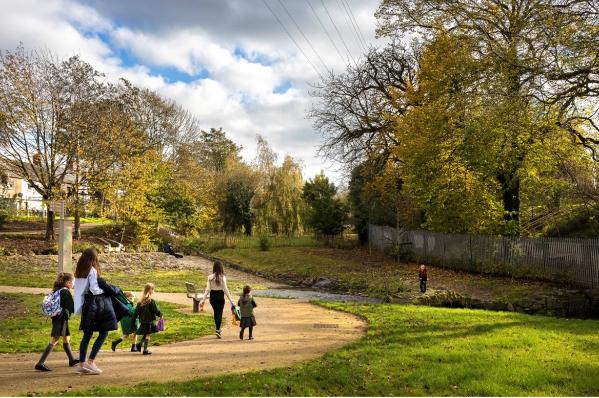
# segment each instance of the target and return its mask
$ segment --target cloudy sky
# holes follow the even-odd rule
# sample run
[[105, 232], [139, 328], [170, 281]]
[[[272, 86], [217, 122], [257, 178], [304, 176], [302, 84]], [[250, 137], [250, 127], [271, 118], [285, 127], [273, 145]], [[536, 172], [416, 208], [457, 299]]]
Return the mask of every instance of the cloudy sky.
[[1, 0], [0, 5], [0, 50], [13, 50], [20, 42], [28, 49], [49, 49], [62, 58], [77, 54], [112, 79], [123, 77], [138, 85], [152, 89], [178, 102], [199, 118], [203, 129], [222, 127], [233, 140], [244, 147], [242, 154], [247, 161], [254, 158], [256, 134], [262, 134], [280, 155], [290, 154], [303, 163], [305, 176], [310, 177], [322, 170], [339, 182], [338, 166], [315, 156], [321, 137], [305, 114], [311, 105], [310, 87], [326, 69], [342, 71], [350, 56], [355, 59], [365, 52], [365, 45], [381, 45], [374, 37], [375, 22], [374, 13], [380, 0], [52, 0]]

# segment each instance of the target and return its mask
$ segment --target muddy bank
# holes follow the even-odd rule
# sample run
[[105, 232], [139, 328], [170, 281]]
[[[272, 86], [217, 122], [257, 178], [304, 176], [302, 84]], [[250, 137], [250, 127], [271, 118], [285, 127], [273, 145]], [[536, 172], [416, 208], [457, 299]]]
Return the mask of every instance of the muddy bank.
[[[552, 287], [546, 283], [539, 283], [526, 280], [521, 281], [512, 279], [510, 283], [522, 285], [539, 285], [540, 289], [528, 288], [519, 293], [512, 292], [508, 295], [499, 294], [493, 289], [488, 289], [489, 282], [493, 277], [485, 276], [477, 288], [468, 287], [459, 281], [467, 277], [472, 279], [473, 275], [468, 275], [461, 272], [442, 271], [435, 269], [438, 284], [436, 288], [431, 288], [424, 296], [415, 289], [406, 289], [405, 291], [391, 292], [386, 296], [363, 295], [379, 301], [425, 305], [453, 308], [468, 308], [519, 312], [560, 317], [599, 318], [599, 290], [570, 289], [557, 287]], [[315, 290], [323, 294], [359, 296], [354, 293], [350, 286], [345, 286], [342, 282], [332, 278], [312, 277], [302, 277], [280, 273], [276, 274], [266, 274], [217, 257], [206, 255], [205, 257], [213, 261], [220, 260], [227, 267], [277, 281], [304, 290]], [[500, 278], [504, 284], [506, 278]]]
[[461, 293], [449, 290], [438, 290], [414, 299], [414, 303], [439, 307], [485, 309], [489, 310], [506, 311], [561, 317], [592, 318], [599, 319], [599, 292], [590, 290], [573, 290], [559, 291], [552, 294], [540, 294], [536, 296], [518, 297], [508, 300], [499, 298], [491, 301], [480, 300]]

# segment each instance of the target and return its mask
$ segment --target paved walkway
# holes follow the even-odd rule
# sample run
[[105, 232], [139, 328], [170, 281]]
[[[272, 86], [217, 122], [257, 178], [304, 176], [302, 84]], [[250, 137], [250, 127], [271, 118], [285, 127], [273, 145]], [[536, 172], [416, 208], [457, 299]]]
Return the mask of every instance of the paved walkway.
[[[199, 377], [282, 367], [319, 357], [326, 352], [336, 349], [363, 336], [367, 327], [364, 321], [350, 314], [328, 310], [301, 300], [264, 298], [260, 297], [255, 311], [258, 324], [255, 330], [255, 341], [239, 341], [238, 328], [233, 329], [228, 321], [221, 340], [208, 336], [189, 341], [152, 347], [153, 355], [148, 357], [122, 350], [114, 353], [105, 349], [97, 356], [97, 364], [104, 371], [102, 375], [77, 375], [65, 364], [64, 353], [52, 354], [46, 364], [54, 371], [45, 373], [34, 371], [33, 366], [39, 358], [39, 353], [0, 354], [0, 396], [75, 390], [98, 386], [134, 385], [146, 381], [166, 382], [187, 380]], [[180, 293], [156, 293], [156, 299], [191, 306], [191, 300]], [[11, 293], [47, 293], [47, 289], [0, 286], [0, 292]], [[226, 271], [230, 279], [244, 278], [244, 273]], [[211, 316], [211, 307], [206, 305], [207, 312], [196, 316]], [[186, 261], [207, 262], [198, 257]], [[209, 264], [201, 263], [201, 269], [207, 269]]]

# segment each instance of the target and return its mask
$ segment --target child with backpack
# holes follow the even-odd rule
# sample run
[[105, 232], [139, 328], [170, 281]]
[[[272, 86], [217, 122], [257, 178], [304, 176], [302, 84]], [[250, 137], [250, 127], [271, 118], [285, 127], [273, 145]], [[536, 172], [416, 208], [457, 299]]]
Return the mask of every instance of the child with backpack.
[[140, 325], [137, 331], [137, 335], [142, 335], [143, 355], [149, 355], [152, 353], [148, 350], [148, 346], [150, 338], [150, 334], [158, 332], [158, 330], [155, 323], [156, 317], [162, 318], [162, 314], [155, 300], [151, 298], [155, 289], [155, 285], [152, 283], [147, 283], [144, 288], [142, 297], [136, 307], [134, 319], [140, 319]]
[[61, 337], [63, 341], [63, 348], [68, 358], [70, 368], [80, 362], [73, 355], [70, 344], [70, 333], [68, 323], [70, 316], [74, 311], [74, 302], [70, 290], [73, 288], [74, 278], [71, 273], [59, 273], [53, 287], [53, 290], [44, 300], [42, 308], [45, 315], [51, 316], [52, 326], [50, 343], [48, 344], [38, 362], [35, 366], [35, 369], [41, 371], [52, 371], [44, 363]]
[[124, 293], [126, 297], [128, 302], [127, 306], [129, 307], [130, 311], [120, 320], [121, 328], [123, 335], [119, 338], [113, 341], [111, 345], [111, 348], [113, 352], [116, 350], [117, 345], [130, 336], [132, 341], [131, 352], [139, 352], [142, 345], [137, 343], [137, 336], [136, 332], [139, 327], [139, 323], [135, 317], [135, 308], [133, 304], [135, 299], [134, 293], [129, 291]]
[[243, 340], [244, 332], [245, 328], [249, 328], [249, 333], [248, 340], [253, 340], [253, 327], [256, 326], [256, 321], [254, 315], [253, 310], [257, 305], [254, 299], [251, 295], [251, 288], [248, 284], [243, 289], [243, 293], [240, 297], [238, 301], [238, 305], [240, 308], [240, 313], [241, 317], [240, 326], [241, 329], [239, 335], [240, 339]]

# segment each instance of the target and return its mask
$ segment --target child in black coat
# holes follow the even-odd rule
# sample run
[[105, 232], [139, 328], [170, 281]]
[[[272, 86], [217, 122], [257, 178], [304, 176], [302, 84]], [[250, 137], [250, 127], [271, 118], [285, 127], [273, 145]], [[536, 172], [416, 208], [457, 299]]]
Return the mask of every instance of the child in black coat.
[[144, 288], [142, 297], [137, 305], [134, 318], [140, 320], [140, 325], [137, 331], [137, 335], [142, 335], [143, 355], [149, 355], [152, 353], [148, 350], [148, 346], [150, 338], [150, 334], [155, 333], [158, 331], [155, 323], [156, 317], [162, 318], [162, 314], [155, 300], [150, 297], [154, 294], [155, 287], [153, 283], [147, 283]]
[[74, 302], [70, 290], [73, 288], [74, 278], [71, 273], [59, 273], [57, 278], [54, 284], [53, 291], [56, 292], [60, 290], [60, 302], [61, 310], [60, 314], [56, 315], [51, 318], [52, 322], [51, 339], [35, 367], [36, 370], [43, 371], [52, 371], [44, 363], [61, 337], [63, 341], [63, 348], [69, 360], [69, 366], [73, 366], [79, 362], [73, 355], [70, 344], [70, 333], [68, 323], [70, 316], [74, 311]]

